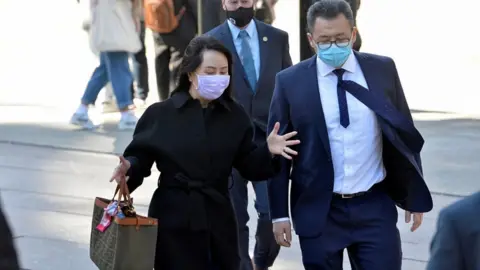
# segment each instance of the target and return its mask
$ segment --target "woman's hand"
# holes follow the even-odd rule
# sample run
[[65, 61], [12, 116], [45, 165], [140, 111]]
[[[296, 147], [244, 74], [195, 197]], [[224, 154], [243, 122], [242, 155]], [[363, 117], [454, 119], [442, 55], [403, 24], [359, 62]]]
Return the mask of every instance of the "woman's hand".
[[293, 137], [298, 133], [295, 131], [291, 132], [284, 135], [277, 135], [280, 127], [280, 122], [276, 122], [273, 129], [269, 135], [267, 139], [268, 148], [271, 153], [277, 155], [281, 155], [288, 159], [292, 159], [291, 155], [297, 155], [298, 153], [290, 148], [289, 146], [300, 144], [300, 140], [289, 140]]
[[126, 181], [128, 180], [126, 176], [126, 174], [129, 169], [131, 165], [129, 161], [124, 158], [123, 156], [119, 156], [120, 162], [116, 168], [115, 168], [111, 178], [110, 181], [111, 183], [114, 179], [117, 183], [121, 183], [123, 181], [127, 182]]

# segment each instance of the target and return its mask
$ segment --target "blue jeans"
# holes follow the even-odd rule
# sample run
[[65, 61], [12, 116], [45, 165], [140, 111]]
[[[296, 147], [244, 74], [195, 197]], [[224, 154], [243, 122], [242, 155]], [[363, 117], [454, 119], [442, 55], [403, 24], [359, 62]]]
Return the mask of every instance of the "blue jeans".
[[[280, 250], [280, 246], [276, 244], [273, 233], [269, 209], [268, 192], [267, 181], [252, 182], [254, 190], [256, 195], [255, 206], [258, 215], [257, 226], [255, 236], [256, 241], [254, 251], [254, 255], [253, 260], [257, 267], [263, 270], [272, 266]], [[234, 169], [232, 175], [233, 184], [230, 190], [230, 194], [238, 223], [240, 256], [241, 260], [240, 270], [252, 270], [252, 266], [249, 251], [249, 229], [247, 225], [249, 220], [248, 209], [248, 192], [247, 185], [249, 181], [245, 179]]]
[[118, 109], [124, 109], [133, 104], [132, 97], [130, 89], [133, 79], [129, 66], [129, 54], [126, 52], [100, 52], [100, 64], [93, 73], [88, 83], [81, 102], [86, 105], [94, 104], [101, 89], [110, 81], [117, 101]]

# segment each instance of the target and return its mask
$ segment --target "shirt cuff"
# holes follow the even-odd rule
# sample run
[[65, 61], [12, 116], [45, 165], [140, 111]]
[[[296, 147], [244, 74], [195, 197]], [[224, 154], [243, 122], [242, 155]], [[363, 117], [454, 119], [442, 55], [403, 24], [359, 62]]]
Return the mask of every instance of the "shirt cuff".
[[273, 218], [272, 223], [284, 222], [285, 221], [289, 221], [291, 220], [287, 217], [283, 217], [285, 218], [280, 218], [274, 219]]

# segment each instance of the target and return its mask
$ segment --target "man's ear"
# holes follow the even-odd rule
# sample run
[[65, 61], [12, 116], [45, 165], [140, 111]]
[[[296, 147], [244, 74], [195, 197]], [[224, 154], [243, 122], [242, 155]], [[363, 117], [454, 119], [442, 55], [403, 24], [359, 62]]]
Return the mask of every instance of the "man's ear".
[[357, 36], [357, 33], [358, 31], [356, 27], [353, 27], [352, 32], [351, 43], [352, 45], [355, 44]]
[[313, 36], [309, 33], [307, 33], [307, 38], [309, 42], [309, 44], [314, 51], [316, 52], [317, 50], [316, 42], [314, 41]]

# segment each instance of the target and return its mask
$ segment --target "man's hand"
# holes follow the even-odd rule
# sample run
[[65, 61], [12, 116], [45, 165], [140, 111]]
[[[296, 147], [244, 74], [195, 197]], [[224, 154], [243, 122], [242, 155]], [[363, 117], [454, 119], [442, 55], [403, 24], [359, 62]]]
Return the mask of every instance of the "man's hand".
[[405, 221], [406, 223], [410, 223], [413, 214], [413, 223], [411, 228], [411, 232], [413, 232], [418, 229], [421, 225], [423, 220], [423, 213], [414, 213], [407, 211], [405, 211]]
[[284, 247], [290, 247], [291, 245], [292, 238], [291, 225], [290, 221], [280, 221], [282, 222], [277, 222], [273, 223], [273, 230], [275, 238], [277, 244]]

